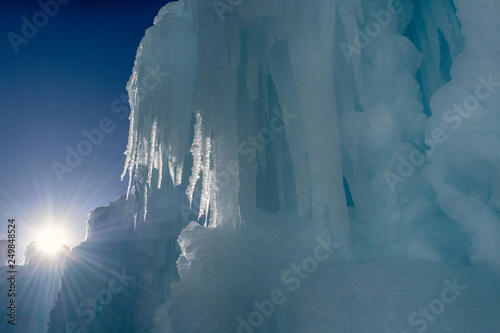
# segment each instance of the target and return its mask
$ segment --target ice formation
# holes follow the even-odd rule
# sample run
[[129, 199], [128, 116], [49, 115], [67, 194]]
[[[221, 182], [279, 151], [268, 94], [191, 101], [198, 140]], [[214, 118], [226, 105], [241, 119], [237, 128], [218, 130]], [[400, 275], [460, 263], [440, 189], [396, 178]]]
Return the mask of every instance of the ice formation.
[[[11, 303], [3, 305], [0, 313], [2, 320], [0, 323], [0, 330], [3, 332], [24, 332], [43, 333], [47, 332], [49, 313], [53, 309], [57, 295], [60, 289], [65, 262], [70, 249], [66, 246], [62, 246], [57, 255], [52, 255], [48, 256], [44, 251], [39, 248], [37, 242], [33, 242], [28, 245], [24, 254], [23, 266], [17, 265], [13, 267], [7, 266], [0, 267], [0, 273], [3, 277], [0, 283], [0, 290], [2, 294], [7, 300], [14, 299], [16, 303], [16, 317], [14, 321], [15, 325], [9, 324], [8, 320], [13, 318], [6, 316], [11, 312], [7, 307]], [[14, 280], [8, 280], [14, 275]]]
[[[395, 0], [391, 1], [305, 0], [186, 0], [168, 4], [160, 12], [140, 45], [130, 83], [131, 123], [125, 171], [134, 181], [138, 208], [137, 230], [164, 223], [185, 227], [179, 235], [178, 275], [167, 277], [172, 286], [163, 289], [166, 296], [156, 309], [154, 332], [395, 332], [412, 331], [467, 332], [469, 328], [458, 317], [489, 321], [485, 333], [500, 329], [493, 307], [497, 299], [477, 317], [464, 315], [484, 293], [475, 289], [484, 274], [491, 283], [491, 293], [498, 295], [500, 287], [492, 276], [500, 271], [499, 115], [494, 107], [500, 103], [500, 7], [497, 1], [437, 0]], [[459, 306], [434, 324], [407, 318], [446, 278], [461, 277], [476, 294], [463, 297]], [[301, 262], [316, 274], [304, 274], [298, 281], [306, 286], [296, 293], [289, 289], [282, 295], [287, 301], [252, 316], [273, 289], [284, 282], [287, 267], [300, 268], [300, 261], [314, 250], [319, 237], [327, 237], [335, 250], [321, 271], [318, 260]], [[183, 218], [157, 214], [168, 193], [180, 205]], [[151, 72], [151, 68], [169, 74], [155, 90], [141, 89]], [[365, 295], [381, 287], [394, 302], [370, 298], [373, 309], [361, 309]], [[417, 300], [411, 300], [394, 289], [415, 287]], [[385, 281], [383, 286], [364, 281], [372, 274]], [[412, 281], [412, 266], [422, 282]], [[405, 281], [398, 288], [394, 278]]]
[[[186, 333], [231, 332], [243, 333], [368, 332], [500, 332], [500, 270], [500, 114], [500, 3], [495, 0], [212, 0], [180, 0], [162, 8], [140, 44], [128, 87], [131, 110], [130, 131], [123, 177], [129, 175], [129, 193], [106, 208], [96, 209], [89, 218], [87, 241], [76, 250], [76, 257], [93, 259], [89, 265], [73, 262], [67, 279], [80, 270], [92, 271], [111, 262], [136, 278], [123, 295], [88, 326], [67, 302], [79, 302], [64, 279], [48, 332], [60, 332], [69, 318], [89, 330]], [[95, 295], [113, 274], [109, 273], [84, 286], [87, 294]], [[112, 239], [117, 236], [107, 255], [98, 256], [100, 246]], [[110, 320], [125, 312], [130, 320], [115, 327]], [[138, 254], [133, 260], [115, 250]]]

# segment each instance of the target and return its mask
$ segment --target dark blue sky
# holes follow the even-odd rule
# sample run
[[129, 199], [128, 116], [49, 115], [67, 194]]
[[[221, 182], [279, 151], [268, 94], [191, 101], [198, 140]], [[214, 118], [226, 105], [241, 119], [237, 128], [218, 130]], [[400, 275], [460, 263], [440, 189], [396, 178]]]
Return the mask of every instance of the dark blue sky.
[[[8, 218], [16, 217], [18, 251], [35, 238], [39, 229], [51, 222], [59, 225], [71, 234], [67, 245], [74, 246], [84, 240], [86, 216], [95, 207], [106, 205], [115, 198], [125, 193], [127, 184], [119, 179], [123, 166], [129, 122], [122, 112], [113, 112], [112, 103], [123, 110], [124, 102], [117, 103], [126, 92], [125, 87], [132, 70], [137, 48], [146, 29], [151, 26], [155, 15], [168, 0], [104, 1], [74, 0], [62, 5], [53, 17], [39, 13], [42, 9], [37, 1], [0, 0], [0, 132], [2, 136], [0, 143], [1, 154], [0, 169], [0, 239], [5, 238]], [[88, 146], [81, 140], [87, 140], [82, 131], [96, 129], [105, 118], [109, 119], [108, 133], [103, 133], [102, 142], [94, 130], [96, 145]], [[37, 33], [24, 29], [28, 37], [19, 44], [17, 54], [9, 38], [15, 35], [23, 38], [23, 16], [31, 23], [36, 19], [40, 26]], [[69, 167], [66, 162], [67, 147], [88, 154]], [[53, 168], [55, 161], [59, 167], [66, 165], [58, 177]]]

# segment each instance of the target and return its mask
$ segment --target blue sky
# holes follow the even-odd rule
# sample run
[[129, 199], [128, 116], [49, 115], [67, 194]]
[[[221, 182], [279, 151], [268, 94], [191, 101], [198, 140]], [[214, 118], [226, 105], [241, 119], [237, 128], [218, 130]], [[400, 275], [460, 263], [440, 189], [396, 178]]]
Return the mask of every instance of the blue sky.
[[[131, 72], [137, 48], [146, 29], [151, 26], [155, 15], [168, 0], [104, 1], [60, 0], [58, 12], [54, 16], [38, 14], [42, 9], [38, 1], [0, 0], [0, 132], [2, 136], [0, 143], [0, 220], [0, 239], [6, 238], [7, 218], [16, 218], [18, 253], [48, 224], [53, 223], [68, 232], [67, 245], [72, 247], [84, 240], [86, 218], [90, 210], [107, 204], [116, 197], [125, 194], [127, 184], [119, 179], [123, 166], [129, 122], [123, 115], [125, 104], [121, 99]], [[25, 29], [31, 36], [18, 45], [17, 54], [9, 38], [14, 34], [23, 38], [23, 16], [31, 23], [36, 19], [40, 27], [36, 33]], [[66, 160], [68, 149], [87, 154], [69, 166]], [[81, 141], [89, 141], [81, 131], [93, 132], [95, 144], [89, 146]], [[107, 132], [100, 135], [95, 131], [101, 124]], [[54, 170], [55, 165], [64, 166], [59, 172], [59, 178]]]

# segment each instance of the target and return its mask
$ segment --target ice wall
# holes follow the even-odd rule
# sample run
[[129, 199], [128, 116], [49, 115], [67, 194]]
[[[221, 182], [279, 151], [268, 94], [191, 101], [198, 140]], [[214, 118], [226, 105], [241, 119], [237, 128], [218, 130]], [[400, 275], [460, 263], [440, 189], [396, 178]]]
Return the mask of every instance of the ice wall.
[[[128, 88], [131, 107], [131, 123], [124, 174], [129, 176], [135, 198], [140, 253], [146, 253], [139, 285], [145, 292], [137, 307], [137, 327], [175, 332], [210, 332], [235, 331], [244, 315], [254, 309], [253, 301], [269, 297], [269, 287], [281, 283], [280, 277], [317, 247], [318, 237], [332, 252], [328, 268], [313, 279], [334, 295], [342, 292], [337, 285], [327, 286], [337, 272], [348, 279], [361, 261], [395, 260], [392, 278], [410, 280], [408, 267], [398, 274], [397, 267], [422, 259], [422, 276], [436, 268], [437, 280], [455, 272], [453, 266], [478, 265], [482, 270], [499, 269], [500, 237], [497, 142], [500, 125], [494, 111], [499, 97], [498, 5], [495, 1], [407, 0], [395, 1], [341, 0], [235, 0], [221, 1], [187, 0], [168, 4], [161, 10], [140, 45]], [[287, 301], [258, 325], [259, 332], [364, 331], [370, 329], [352, 319], [343, 324], [322, 316], [323, 326], [314, 326], [298, 308], [321, 293], [309, 284], [313, 293], [302, 297], [290, 291], [284, 294]], [[479, 288], [482, 273], [473, 272], [469, 284]], [[384, 333], [391, 330], [374, 315], [377, 330]], [[334, 306], [325, 300], [326, 308], [347, 311], [341, 301]], [[462, 326], [444, 324], [435, 327], [454, 332]], [[399, 294], [387, 286], [387, 293], [397, 298]], [[383, 308], [387, 303], [380, 301], [373, 306]], [[468, 311], [467, 304], [455, 316]]]
[[[47, 308], [45, 323], [49, 323], [47, 333], [74, 332], [106, 332], [113, 333], [134, 331], [134, 320], [139, 297], [137, 297], [141, 269], [139, 248], [138, 233], [134, 228], [136, 216], [136, 203], [134, 193], [128, 199], [124, 196], [115, 199], [107, 206], [97, 208], [90, 213], [87, 222], [87, 236], [85, 241], [71, 250], [66, 259], [64, 273], [54, 296], [55, 306]], [[148, 264], [146, 258], [142, 257], [144, 264]], [[148, 290], [139, 290], [144, 294]], [[155, 242], [150, 239], [150, 244]]]
[[[184, 157], [190, 152], [192, 156], [192, 166], [186, 193], [191, 201], [195, 187], [199, 186], [201, 193], [199, 215], [204, 216], [210, 226], [229, 226], [238, 229], [246, 218], [242, 215], [239, 196], [247, 196], [250, 201], [248, 215], [256, 208], [255, 184], [240, 185], [242, 179], [261, 181], [255, 177], [267, 177], [272, 172], [281, 179], [274, 189], [265, 189], [282, 193], [278, 205], [282, 210], [286, 205], [284, 193], [297, 204], [297, 212], [303, 221], [332, 232], [336, 240], [345, 244], [346, 249], [350, 248], [351, 236], [343, 184], [338, 116], [334, 104], [334, 78], [331, 74], [332, 70], [333, 44], [326, 41], [333, 38], [331, 18], [336, 8], [326, 1], [323, 7], [316, 8], [303, 5], [311, 12], [305, 12], [301, 22], [291, 27], [291, 7], [285, 2], [248, 2], [227, 12], [207, 1], [170, 3], [156, 19], [156, 25], [148, 31], [140, 46], [129, 88], [132, 111], [126, 170], [130, 175], [135, 169], [135, 183], [143, 202], [145, 219], [147, 212], [147, 202], [154, 176], [161, 185], [163, 170], [162, 165], [168, 166], [173, 184], [181, 185]], [[319, 10], [322, 14], [322, 40], [308, 48], [301, 47], [309, 34], [318, 31], [307, 31], [308, 16], [317, 15]], [[153, 75], [154, 70], [166, 76], [162, 83], [148, 91], [146, 84]], [[277, 15], [278, 19], [268, 23], [263, 21], [263, 14]], [[283, 165], [282, 155], [289, 155], [294, 165]], [[321, 91], [312, 88], [313, 82], [319, 79], [322, 75]], [[291, 38], [287, 43], [275, 39], [277, 33]], [[187, 133], [192, 133], [192, 144], [190, 150], [186, 145]], [[284, 172], [294, 175], [291, 184], [283, 179]], [[245, 20], [233, 15], [238, 12], [246, 13]], [[234, 22], [237, 18], [250, 26], [241, 26]], [[243, 118], [247, 112], [253, 114], [247, 123]], [[293, 83], [282, 76], [295, 76]], [[280, 135], [281, 147], [273, 140]], [[314, 135], [310, 132], [313, 127], [320, 132]], [[183, 43], [175, 43], [174, 38], [182, 39]], [[168, 52], [159, 58], [158, 52]], [[191, 11], [197, 18], [192, 21]], [[298, 51], [287, 50], [290, 46]]]
[[[0, 324], [0, 330], [3, 332], [23, 332], [46, 333], [48, 328], [48, 322], [49, 314], [55, 304], [57, 294], [61, 286], [61, 281], [69, 250], [68, 246], [62, 246], [60, 250], [55, 254], [49, 255], [39, 248], [36, 242], [32, 242], [27, 247], [24, 254], [23, 266], [18, 265], [13, 268], [9, 266], [4, 266], [0, 267], [0, 272], [4, 277], [0, 283], [0, 290], [5, 297], [10, 294], [9, 299], [14, 298], [16, 302], [16, 312], [15, 327], [8, 323], [7, 315], [8, 311], [7, 307], [2, 306], [0, 313], [3, 319]], [[15, 271], [15, 281], [6, 279], [13, 275], [8, 271]], [[11, 288], [11, 281], [14, 282], [15, 288]], [[11, 294], [13, 289], [15, 294]]]
[[72, 250], [66, 261], [66, 265], [62, 279], [60, 291], [57, 295], [55, 305], [50, 314], [49, 318], [48, 333], [57, 333], [69, 331], [78, 332], [106, 332], [113, 333], [134, 331], [134, 311], [137, 301], [137, 283], [138, 275], [137, 242], [133, 231], [129, 231], [129, 237], [116, 239], [110, 238], [83, 242]]
[[99, 207], [90, 212], [87, 221], [87, 231], [85, 241], [101, 241], [112, 238], [117, 239], [125, 237], [130, 231], [135, 229], [135, 222], [137, 218], [135, 196], [133, 195], [127, 199], [126, 196], [119, 197], [112, 201], [109, 206]]
[[455, 60], [451, 69], [451, 81], [441, 87], [432, 97], [430, 104], [433, 114], [426, 126], [426, 143], [430, 148], [426, 153], [431, 163], [425, 167], [424, 174], [436, 193], [436, 200], [443, 212], [456, 222], [462, 231], [469, 236], [469, 250], [471, 261], [490, 263], [500, 270], [500, 240], [499, 163], [500, 118], [497, 111], [500, 100], [500, 48], [499, 39], [500, 23], [498, 19], [500, 15], [500, 4], [495, 1], [482, 1], [475, 3], [457, 0], [457, 15], [462, 23], [462, 32], [465, 38], [465, 49]]

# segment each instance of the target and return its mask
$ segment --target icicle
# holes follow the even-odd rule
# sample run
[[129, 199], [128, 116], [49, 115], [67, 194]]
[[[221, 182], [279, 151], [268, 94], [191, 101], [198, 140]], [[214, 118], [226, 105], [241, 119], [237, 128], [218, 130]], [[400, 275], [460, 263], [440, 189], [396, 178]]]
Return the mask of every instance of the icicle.
[[454, 6], [451, 0], [447, 0], [448, 4], [446, 6], [444, 1], [432, 1], [430, 4], [433, 9], [432, 17], [433, 17], [447, 42], [450, 50], [450, 55], [453, 61], [463, 50], [464, 44], [464, 39], [461, 33], [461, 28], [460, 23], [454, 12]]
[[[127, 191], [127, 199], [128, 199], [130, 192], [132, 184], [132, 179], [133, 171], [136, 165], [137, 152], [136, 150], [138, 137], [137, 128], [137, 124], [136, 119], [137, 113], [136, 108], [138, 107], [135, 102], [135, 96], [137, 93], [137, 79], [138, 65], [136, 60], [131, 77], [127, 85], [127, 90], [129, 91], [129, 95], [130, 113], [129, 118], [130, 122], [129, 133], [128, 139], [127, 148], [125, 152], [126, 158], [123, 171], [120, 177], [122, 181], [128, 172], [129, 179]], [[139, 50], [142, 49], [140, 45]]]
[[[343, 25], [346, 35], [347, 43], [350, 44], [355, 40], [356, 34], [356, 30], [358, 27], [358, 20], [362, 23], [364, 19], [363, 17], [359, 0], [354, 4], [349, 0], [336, 0], [335, 5]], [[365, 107], [369, 105], [364, 91], [361, 66], [361, 58], [359, 54], [352, 54], [350, 60], [352, 63], [353, 74], [357, 93], [359, 94], [359, 98], [361, 105]], [[335, 21], [335, 16], [330, 20]]]
[[150, 152], [149, 155], [149, 159], [147, 163], [149, 167], [148, 171], [148, 175], [147, 182], [148, 188], [151, 188], [151, 185], [153, 170], [157, 165], [156, 141], [157, 139], [157, 123], [156, 118], [153, 122], [151, 132], [151, 136], [149, 148]]
[[196, 115], [196, 122], [194, 126], [195, 133], [191, 149], [190, 150], [193, 156], [193, 160], [192, 173], [189, 179], [189, 185], [187, 186], [186, 193], [189, 199], [191, 208], [192, 203], [193, 195], [197, 181], [199, 180], [202, 167], [202, 147], [203, 143], [202, 134], [202, 117], [200, 111], [197, 111], [195, 117]]
[[176, 178], [175, 185], [180, 185], [182, 182], [182, 174], [184, 163], [181, 163], [177, 166], [176, 171]]
[[158, 157], [157, 155], [158, 161], [158, 179], [157, 188], [160, 189], [161, 187], [162, 178], [163, 174], [163, 144], [160, 144], [158, 148]]
[[217, 226], [218, 210], [217, 193], [218, 189], [216, 183], [215, 177], [216, 176], [212, 175], [213, 179], [210, 181], [215, 184], [214, 185], [211, 189], [209, 195], [210, 193], [210, 197], [211, 213], [210, 218], [209, 227], [213, 227]]
[[143, 193], [144, 201], [144, 210], [143, 214], [142, 221], [146, 221], [147, 214], [148, 200], [148, 189], [147, 185], [144, 185], [144, 195]]
[[[126, 161], [124, 167], [124, 169], [121, 175], [121, 181], [123, 181], [124, 177], [128, 174], [129, 181], [128, 182], [127, 193], [126, 195], [128, 200], [131, 191], [133, 170], [135, 166], [135, 154], [134, 147], [137, 140], [137, 134], [138, 133], [134, 132], [129, 134], [129, 142], [128, 147], [129, 147], [125, 153], [126, 157]], [[132, 123], [132, 119], [131, 122], [131, 127], [133, 126]]]
[[172, 155], [172, 147], [169, 143], [167, 152], [168, 156], [168, 164], [169, 174], [174, 186], [177, 185], [175, 180], [173, 179], [176, 179], [176, 173], [175, 166], [177, 161], [176, 160], [175, 156]]
[[[335, 89], [333, 76], [334, 76], [333, 60], [334, 55], [333, 42], [335, 23], [335, 4], [327, 0], [319, 1], [317, 6], [313, 6], [307, 1], [303, 0], [296, 2], [295, 30], [288, 40], [291, 67], [293, 74], [303, 115], [303, 125], [305, 129], [305, 147], [307, 152], [313, 215], [319, 228], [329, 225], [333, 241], [342, 244], [347, 248], [351, 247], [351, 236], [350, 223], [343, 184], [343, 176], [338, 114], [335, 104], [335, 99], [332, 93]], [[323, 12], [321, 16], [322, 20], [312, 27], [309, 23], [312, 18], [318, 16], [319, 11]], [[318, 39], [310, 39], [310, 35], [323, 35]], [[322, 87], [314, 89], [310, 87]]]
[[208, 212], [210, 201], [210, 191], [211, 185], [212, 173], [210, 169], [211, 161], [211, 150], [212, 146], [210, 137], [207, 137], [205, 140], [203, 160], [202, 170], [203, 172], [202, 189], [200, 201], [200, 205], [198, 219], [203, 215], [205, 215], [205, 225], [207, 220]]
[[[240, 62], [240, 32], [237, 26], [232, 24], [231, 13], [226, 13], [228, 17], [225, 22], [221, 21], [212, 3], [203, 0], [196, 0], [198, 23], [206, 28], [199, 30], [199, 42], [198, 46], [200, 50], [198, 78], [196, 96], [196, 106], [203, 111], [205, 125], [211, 127], [211, 132], [204, 131], [205, 136], [212, 134], [212, 147], [211, 152], [214, 164], [214, 182], [220, 182], [219, 186], [224, 188], [214, 194], [217, 199], [217, 212], [214, 211], [214, 201], [210, 199], [212, 221], [217, 225], [223, 224], [235, 226], [240, 222], [239, 215], [239, 199], [238, 194], [240, 185], [238, 173], [229, 175], [225, 168], [232, 163], [238, 163], [238, 136], [236, 110], [238, 69]], [[194, 169], [192, 182], [197, 179], [198, 169]], [[199, 156], [195, 161], [199, 164]]]
[[[414, 21], [416, 33], [418, 37], [419, 45], [424, 57], [424, 63], [420, 71], [424, 90], [429, 100], [434, 92], [449, 80], [449, 74], [451, 66], [451, 62], [442, 61], [450, 57], [450, 60], [454, 60], [459, 53], [463, 50], [464, 41], [460, 31], [460, 24], [455, 16], [453, 12], [453, 7], [444, 7], [441, 1], [434, 1], [424, 0], [421, 2], [416, 2], [415, 9], [416, 14]], [[445, 37], [446, 43], [439, 38], [439, 31]], [[442, 54], [443, 50], [450, 54]], [[444, 43], [449, 45], [442, 45]]]
[[[286, 46], [282, 43], [276, 43], [268, 56], [270, 69], [277, 92], [280, 97], [281, 110], [296, 117], [292, 120], [284, 124], [286, 138], [288, 142], [294, 168], [294, 174], [296, 194], [298, 205], [298, 212], [301, 217], [305, 217], [310, 210], [310, 200], [309, 193], [310, 189], [309, 178], [307, 169], [306, 154], [304, 140], [304, 129], [302, 125], [303, 120], [297, 95], [298, 95], [297, 89], [291, 80], [293, 76], [290, 66], [286, 51]], [[280, 115], [279, 111], [274, 109], [275, 114]]]

